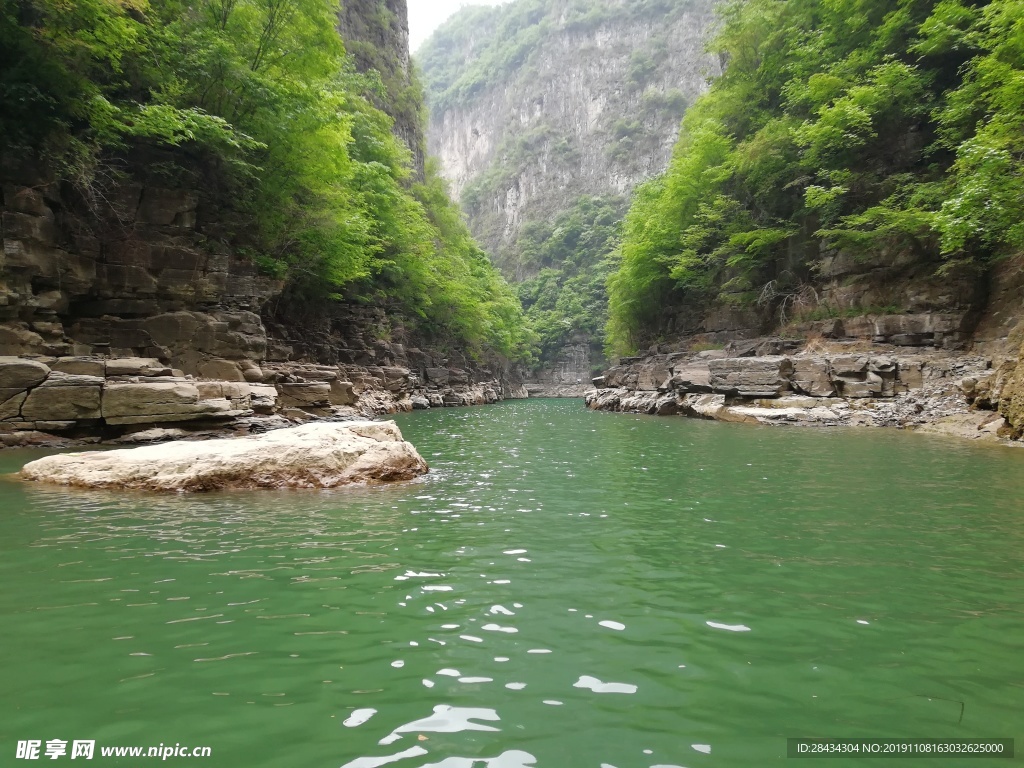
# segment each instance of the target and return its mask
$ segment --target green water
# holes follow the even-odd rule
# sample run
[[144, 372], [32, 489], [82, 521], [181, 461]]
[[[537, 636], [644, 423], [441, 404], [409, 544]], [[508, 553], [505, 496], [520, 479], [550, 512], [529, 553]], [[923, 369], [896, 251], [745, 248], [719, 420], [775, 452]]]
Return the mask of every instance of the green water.
[[[406, 486], [325, 493], [237, 493], [184, 497], [69, 492], [0, 480], [0, 766], [31, 763], [14, 760], [18, 740], [95, 740], [99, 746], [176, 744], [212, 747], [212, 758], [167, 762], [225, 767], [340, 768], [481, 768], [623, 768], [784, 765], [787, 737], [1015, 737], [1024, 752], [1024, 452], [886, 431], [804, 431], [590, 413], [577, 401], [534, 401], [409, 415], [398, 421], [434, 469], [426, 479]], [[11, 472], [39, 453], [0, 453], [0, 471]], [[1017, 760], [928, 760], [924, 765], [1019, 765]], [[830, 760], [825, 765], [913, 765], [914, 760]], [[160, 760], [99, 759], [99, 765], [147, 765]]]

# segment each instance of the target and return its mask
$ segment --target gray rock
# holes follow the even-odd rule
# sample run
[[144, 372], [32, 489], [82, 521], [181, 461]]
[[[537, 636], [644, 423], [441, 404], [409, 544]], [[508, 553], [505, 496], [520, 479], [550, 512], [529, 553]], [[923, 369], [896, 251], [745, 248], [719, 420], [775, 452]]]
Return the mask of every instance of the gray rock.
[[637, 373], [636, 389], [642, 391], [650, 391], [654, 392], [665, 389], [672, 375], [667, 363], [661, 358], [655, 358], [652, 362], [640, 366]]
[[834, 376], [842, 378], [847, 377], [858, 377], [867, 374], [870, 358], [866, 355], [842, 355], [833, 357], [830, 361], [832, 370]]
[[836, 387], [829, 376], [829, 364], [827, 360], [819, 358], [793, 358], [792, 388], [801, 393], [814, 397], [828, 398], [836, 395]]
[[680, 393], [712, 393], [710, 368], [708, 364], [692, 364], [673, 368], [673, 378], [668, 382], [669, 387]]
[[915, 360], [900, 359], [898, 362], [898, 381], [905, 385], [907, 389], [914, 390], [923, 388], [924, 384], [923, 362]]
[[427, 381], [438, 386], [447, 386], [450, 380], [450, 371], [445, 368], [427, 368], [425, 371]]
[[793, 372], [793, 363], [788, 357], [760, 357], [758, 358], [733, 358], [709, 361], [711, 387], [716, 393], [738, 395], [742, 397], [777, 397], [791, 389], [790, 378]]
[[190, 382], [144, 382], [140, 383], [109, 384], [104, 388], [102, 396], [102, 415], [108, 424], [115, 425], [185, 421], [209, 418], [226, 418], [239, 414], [227, 399], [202, 401], [196, 385]]

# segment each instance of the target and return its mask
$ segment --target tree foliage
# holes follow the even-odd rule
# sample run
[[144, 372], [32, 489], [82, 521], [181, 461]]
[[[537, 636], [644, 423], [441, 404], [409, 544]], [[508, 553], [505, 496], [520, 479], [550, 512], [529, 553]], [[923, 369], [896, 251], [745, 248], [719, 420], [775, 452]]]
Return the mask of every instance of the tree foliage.
[[427, 330], [454, 333], [476, 353], [488, 347], [510, 356], [526, 354], [530, 340], [513, 294], [476, 246], [435, 173], [418, 185], [412, 179], [410, 150], [392, 134], [393, 120], [376, 106], [388, 93], [378, 73], [358, 74], [336, 31], [338, 3], [328, 0], [8, 0], [0, 17], [0, 148], [30, 150], [42, 154], [64, 178], [87, 190], [107, 162], [130, 148], [144, 145], [185, 150], [221, 175], [235, 211], [249, 224], [234, 243], [266, 269], [306, 285], [310, 291], [366, 301], [396, 301]]
[[666, 306], [756, 297], [768, 280], [798, 282], [808, 278], [824, 247], [884, 258], [909, 251], [950, 264], [980, 263], [1007, 250], [1024, 247], [1024, 197], [1021, 193], [1024, 134], [1024, 1], [1015, 0], [749, 0], [725, 5], [721, 30], [712, 47], [727, 63], [726, 72], [686, 115], [670, 169], [638, 193], [625, 224], [620, 269], [610, 280], [610, 344], [620, 352], [650, 341]]
[[516, 286], [528, 319], [538, 335], [540, 350], [539, 363], [550, 361], [576, 334], [583, 334], [593, 343], [602, 344], [607, 316], [606, 282], [613, 268], [612, 257], [618, 242], [623, 200], [582, 197], [573, 207], [557, 216], [550, 222], [534, 222], [525, 226], [519, 241], [523, 265], [538, 274]]

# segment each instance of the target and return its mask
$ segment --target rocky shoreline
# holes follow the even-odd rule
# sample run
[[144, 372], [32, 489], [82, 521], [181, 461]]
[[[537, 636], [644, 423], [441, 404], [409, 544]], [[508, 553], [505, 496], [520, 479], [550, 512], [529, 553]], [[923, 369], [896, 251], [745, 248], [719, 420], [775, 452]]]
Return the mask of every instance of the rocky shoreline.
[[586, 394], [587, 406], [594, 410], [667, 416], [678, 415], [736, 423], [814, 427], [894, 427], [1010, 444], [1021, 433], [999, 408], [1007, 397], [1013, 369], [990, 357], [940, 349], [914, 349], [857, 343], [818, 344], [814, 350], [799, 342], [769, 339], [721, 350], [659, 354], [623, 359], [594, 381], [595, 388]]
[[[415, 369], [400, 366], [320, 365], [308, 363], [256, 363], [250, 360], [226, 361], [222, 369], [230, 378], [212, 379], [188, 375], [154, 358], [135, 358], [0, 356], [0, 447], [55, 447], [96, 443], [141, 444], [176, 439], [259, 433], [312, 421], [351, 420], [422, 409], [479, 405], [528, 396], [525, 389], [486, 369], [465, 369], [428, 365]], [[425, 363], [433, 360], [420, 352]]]

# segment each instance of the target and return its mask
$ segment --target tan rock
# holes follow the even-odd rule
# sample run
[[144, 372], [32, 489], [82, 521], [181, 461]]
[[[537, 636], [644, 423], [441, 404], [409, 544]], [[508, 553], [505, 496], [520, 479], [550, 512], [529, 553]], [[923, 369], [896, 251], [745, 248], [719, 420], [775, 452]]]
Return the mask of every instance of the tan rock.
[[833, 397], [836, 393], [836, 388], [829, 376], [829, 366], [828, 361], [820, 358], [793, 358], [794, 370], [792, 376], [793, 385], [796, 390], [804, 394], [814, 397], [826, 398]]
[[73, 421], [87, 419], [99, 419], [101, 415], [101, 387], [97, 385], [91, 386], [76, 386], [42, 386], [32, 390], [21, 408], [21, 414], [24, 419], [31, 421]]
[[329, 397], [331, 405], [342, 406], [349, 406], [353, 405], [358, 401], [358, 397], [355, 393], [353, 383], [346, 381], [335, 380], [330, 383], [330, 393]]
[[108, 384], [103, 391], [102, 406], [102, 415], [108, 424], [115, 425], [174, 422], [213, 418], [228, 418], [241, 414], [228, 399], [202, 400], [196, 384], [189, 382], [142, 382], [140, 383]]
[[307, 382], [305, 383], [282, 383], [277, 385], [281, 403], [285, 407], [329, 407], [331, 403], [331, 385], [326, 382]]
[[221, 359], [212, 359], [199, 365], [198, 370], [200, 376], [207, 379], [236, 382], [241, 382], [246, 380], [241, 368], [237, 362]]
[[1014, 373], [1008, 377], [1002, 389], [999, 404], [999, 410], [1006, 419], [1010, 427], [1009, 432], [1016, 437], [1020, 437], [1024, 432], [1024, 345], [1022, 345], [1019, 358]]
[[0, 390], [0, 421], [5, 420], [19, 418], [21, 407], [27, 397], [28, 393], [24, 391], [14, 390]]
[[266, 414], [273, 413], [277, 406], [278, 402], [278, 393], [276, 387], [269, 385], [249, 384], [251, 406], [257, 413]]
[[171, 369], [164, 365], [159, 360], [152, 358], [119, 358], [106, 361], [106, 373], [107, 377], [124, 376], [141, 376], [145, 377], [158, 376], [168, 376], [172, 373]]
[[736, 394], [746, 397], [776, 397], [790, 390], [790, 377], [793, 371], [793, 363], [789, 358], [775, 356], [755, 358], [732, 358], [709, 361], [710, 374], [710, 383], [715, 392], [722, 394]]
[[196, 442], [176, 442], [133, 449], [52, 456], [28, 464], [20, 473], [24, 479], [74, 487], [168, 491], [208, 491], [226, 488], [334, 488], [355, 483], [378, 483], [409, 480], [428, 472], [427, 465], [412, 445], [404, 441], [394, 422], [349, 422], [345, 423], [314, 423], [252, 437]]
[[65, 357], [59, 359], [52, 364], [51, 368], [55, 371], [71, 374], [104, 377], [106, 373], [104, 360], [95, 358], [85, 357]]
[[0, 389], [6, 389], [25, 390], [39, 385], [46, 379], [50, 372], [50, 367], [39, 362], [22, 358], [6, 356], [8, 357], [0, 357]]

